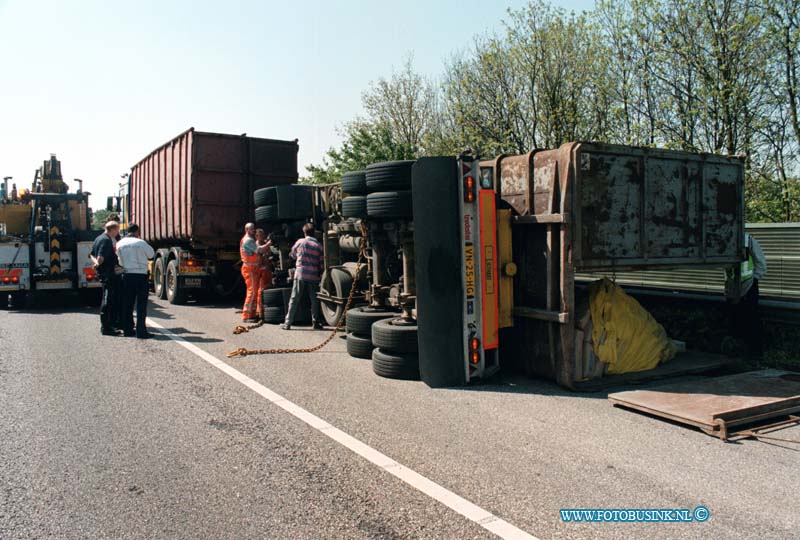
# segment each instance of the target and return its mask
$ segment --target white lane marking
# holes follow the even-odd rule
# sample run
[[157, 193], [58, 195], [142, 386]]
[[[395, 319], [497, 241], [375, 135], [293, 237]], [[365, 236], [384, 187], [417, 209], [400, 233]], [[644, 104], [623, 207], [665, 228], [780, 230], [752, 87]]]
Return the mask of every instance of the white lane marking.
[[296, 404], [276, 393], [205, 351], [165, 328], [151, 319], [148, 324], [159, 329], [165, 335], [218, 369], [249, 388], [269, 401], [378, 467], [472, 521], [503, 539], [514, 540], [539, 540], [533, 536], [427, 478], [397, 462], [384, 454], [342, 431]]

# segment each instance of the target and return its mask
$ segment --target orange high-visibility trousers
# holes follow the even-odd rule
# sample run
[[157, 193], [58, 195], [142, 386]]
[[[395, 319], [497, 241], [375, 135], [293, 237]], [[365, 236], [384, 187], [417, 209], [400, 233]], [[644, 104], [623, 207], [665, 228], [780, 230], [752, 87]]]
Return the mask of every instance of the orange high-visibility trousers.
[[268, 267], [260, 267], [260, 275], [256, 294], [257, 312], [263, 319], [263, 291], [271, 287], [272, 277], [272, 273]]
[[256, 295], [259, 283], [261, 273], [259, 267], [254, 265], [243, 265], [241, 271], [247, 288], [246, 296], [242, 311], [242, 319], [245, 320], [258, 317]]

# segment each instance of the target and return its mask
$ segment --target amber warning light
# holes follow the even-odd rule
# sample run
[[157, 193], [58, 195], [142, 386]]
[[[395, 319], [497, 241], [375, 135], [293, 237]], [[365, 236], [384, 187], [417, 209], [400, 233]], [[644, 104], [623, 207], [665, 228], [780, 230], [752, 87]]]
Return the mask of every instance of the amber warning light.
[[480, 360], [480, 354], [479, 350], [480, 346], [480, 340], [477, 338], [471, 338], [469, 342], [470, 356], [470, 362], [473, 364], [478, 364]]
[[464, 194], [465, 202], [472, 203], [475, 199], [475, 182], [473, 176], [467, 176], [464, 180]]

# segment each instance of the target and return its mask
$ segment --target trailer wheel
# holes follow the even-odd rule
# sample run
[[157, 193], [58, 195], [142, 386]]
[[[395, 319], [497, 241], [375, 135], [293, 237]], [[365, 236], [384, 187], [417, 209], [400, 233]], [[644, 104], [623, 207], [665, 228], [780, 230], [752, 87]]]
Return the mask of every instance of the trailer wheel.
[[371, 328], [374, 322], [384, 319], [388, 319], [398, 315], [394, 312], [379, 310], [369, 307], [358, 307], [348, 311], [346, 315], [346, 327], [348, 333], [353, 333], [358, 335], [371, 336]]
[[[330, 272], [325, 274], [320, 288], [330, 296], [334, 296], [340, 299], [346, 299], [349, 295], [353, 284], [353, 280], [350, 272], [342, 268], [331, 268]], [[338, 324], [344, 312], [344, 305], [332, 302], [321, 300], [320, 305], [321, 311], [327, 325], [334, 327]]]
[[342, 199], [342, 216], [349, 218], [367, 218], [367, 197], [363, 196], [352, 195]]
[[376, 347], [379, 347], [384, 350], [400, 353], [418, 353], [417, 324], [405, 324], [403, 319], [397, 318], [393, 319], [386, 319], [375, 322], [372, 326], [371, 332], [372, 340]]
[[367, 192], [366, 176], [364, 171], [351, 171], [343, 174], [341, 180], [341, 189], [343, 193], [351, 195], [366, 194]]
[[407, 191], [379, 192], [369, 194], [366, 199], [366, 207], [368, 216], [374, 218], [411, 218], [413, 214], [412, 209], [412, 205], [411, 190]]
[[266, 221], [264, 222], [275, 221], [278, 217], [278, 204], [269, 204], [271, 205], [260, 206], [255, 209], [255, 215], [256, 221]]
[[254, 206], [259, 207], [269, 205], [273, 205], [277, 203], [277, 191], [274, 186], [260, 189], [254, 191]]
[[369, 337], [366, 337], [351, 333], [347, 335], [347, 351], [350, 356], [363, 359], [371, 359], [374, 347]]
[[405, 161], [397, 161], [377, 163], [369, 165], [365, 168], [366, 184], [370, 192], [401, 190], [406, 190], [411, 189], [411, 171], [414, 160], [407, 160]]
[[269, 289], [265, 289], [262, 293], [262, 304], [263, 306], [284, 308], [285, 304], [284, 298], [285, 298], [286, 291], [291, 289], [281, 288], [273, 288]]
[[174, 259], [167, 264], [166, 279], [166, 286], [167, 300], [172, 304], [177, 305], [185, 303], [187, 295], [185, 289], [180, 287], [178, 276], [178, 261]]
[[155, 296], [160, 299], [166, 299], [167, 294], [165, 283], [165, 276], [164, 257], [158, 257], [153, 264], [153, 280]]
[[279, 324], [284, 322], [286, 315], [283, 306], [263, 306], [263, 322], [270, 324]]
[[419, 367], [419, 359], [417, 354], [413, 353], [401, 353], [389, 352], [379, 348], [375, 348], [372, 354], [372, 364], [374, 373], [382, 377], [394, 379], [409, 380], [420, 380]]

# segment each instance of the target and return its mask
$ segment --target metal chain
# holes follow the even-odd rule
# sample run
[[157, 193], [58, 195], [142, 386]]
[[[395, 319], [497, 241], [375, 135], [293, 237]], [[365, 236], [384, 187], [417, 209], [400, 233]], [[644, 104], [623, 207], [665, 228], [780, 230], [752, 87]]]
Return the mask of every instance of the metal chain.
[[[346, 319], [346, 314], [349, 309], [353, 299], [356, 288], [354, 283], [351, 287], [350, 293], [340, 318], [330, 335], [318, 345], [307, 348], [285, 348], [263, 349], [249, 349], [242, 347], [232, 351], [227, 354], [228, 358], [256, 355], [283, 354], [312, 353], [320, 350], [330, 343], [341, 329]], [[355, 280], [357, 281], [366, 256], [366, 243], [367, 234], [366, 227], [362, 221], [361, 225], [362, 239], [355, 274]], [[249, 331], [249, 329], [256, 328], [264, 324], [262, 320], [262, 322], [246, 327], [239, 325], [234, 330], [234, 334], [237, 334]]]

